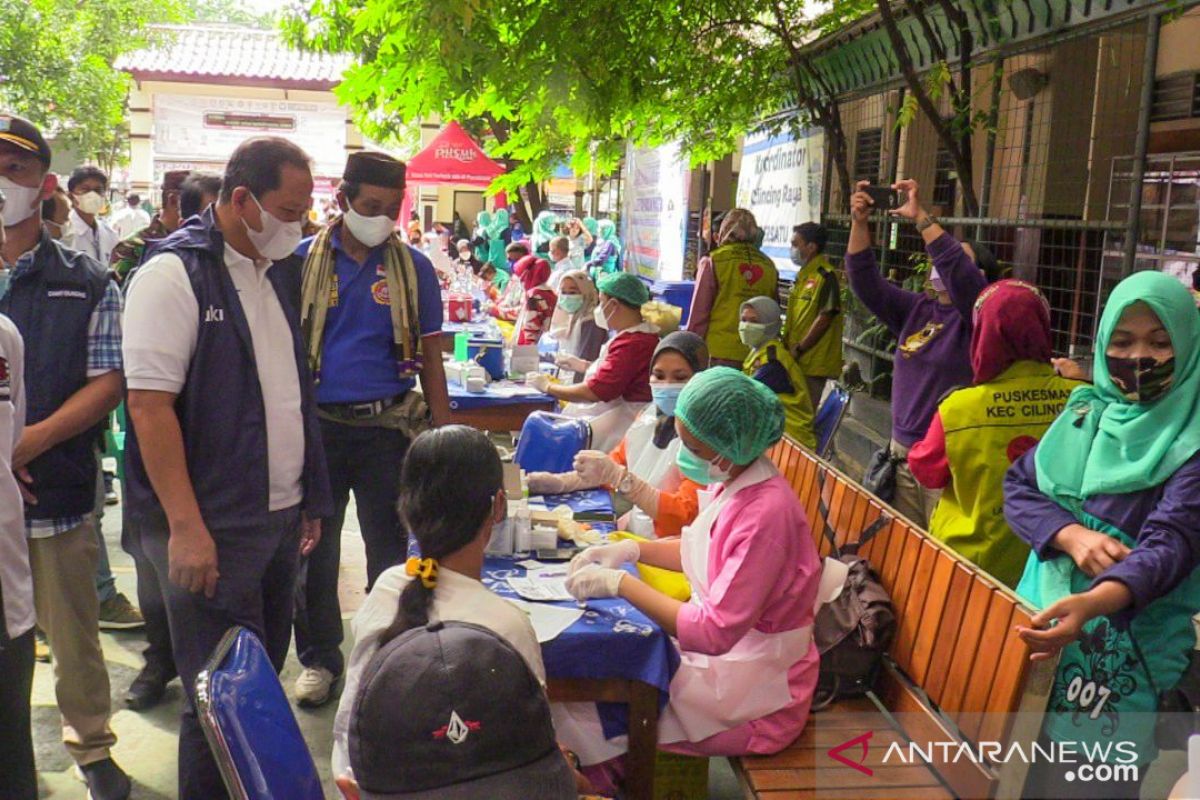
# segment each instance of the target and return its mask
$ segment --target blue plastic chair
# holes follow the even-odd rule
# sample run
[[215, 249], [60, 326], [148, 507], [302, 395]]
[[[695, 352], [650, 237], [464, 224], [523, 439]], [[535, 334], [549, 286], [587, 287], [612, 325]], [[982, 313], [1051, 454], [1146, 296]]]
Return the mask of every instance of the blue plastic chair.
[[199, 719], [232, 800], [325, 800], [320, 778], [274, 668], [261, 642], [248, 629], [238, 626], [229, 629], [196, 679], [196, 702]]
[[539, 411], [529, 414], [522, 427], [514, 460], [525, 472], [541, 472], [560, 473], [572, 471], [575, 454], [591, 446], [591, 428], [586, 420]]
[[817, 455], [823, 458], [827, 456], [850, 401], [850, 394], [848, 390], [839, 384], [834, 384], [819, 409], [814, 420], [814, 430], [817, 442]]

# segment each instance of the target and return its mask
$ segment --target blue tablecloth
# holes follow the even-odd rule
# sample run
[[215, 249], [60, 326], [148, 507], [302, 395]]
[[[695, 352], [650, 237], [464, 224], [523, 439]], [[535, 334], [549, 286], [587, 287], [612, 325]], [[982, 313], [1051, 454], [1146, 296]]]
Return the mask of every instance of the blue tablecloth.
[[[557, 678], [639, 680], [660, 689], [660, 705], [666, 705], [670, 681], [680, 662], [679, 653], [660, 626], [623, 599], [594, 599], [588, 601], [583, 617], [553, 640], [542, 645], [543, 659], [548, 677]], [[548, 495], [539, 497], [550, 508], [566, 503], [576, 514], [614, 515], [613, 496], [604, 488], [561, 495]], [[507, 584], [507, 577], [522, 577], [526, 571], [515, 563], [529, 558], [532, 554], [520, 554], [510, 557], [486, 556], [482, 577], [483, 584], [501, 597], [519, 598]], [[601, 703], [600, 715], [606, 738], [624, 735], [628, 729], [628, 709], [626, 705]], [[590, 526], [602, 534], [616, 529], [614, 523], [590, 522]], [[415, 540], [409, 538], [409, 555], [420, 555]], [[569, 608], [579, 608], [573, 601], [554, 604]], [[635, 567], [628, 565], [631, 574], [636, 574]]]
[[551, 395], [539, 393], [529, 395], [501, 396], [495, 393], [494, 384], [489, 384], [483, 393], [470, 393], [458, 383], [454, 381], [448, 381], [448, 388], [451, 410], [468, 410], [494, 406], [501, 406], [520, 405], [532, 403], [550, 404], [557, 402]]
[[539, 496], [531, 499], [542, 501], [550, 509], [564, 504], [571, 508], [576, 515], [586, 515], [594, 517], [606, 516], [611, 519], [615, 517], [615, 508], [612, 495], [608, 490], [601, 488], [583, 490], [567, 494], [549, 495]]
[[[542, 644], [542, 653], [547, 676], [553, 678], [638, 680], [660, 689], [660, 706], [665, 706], [671, 679], [680, 662], [679, 654], [667, 635], [659, 626], [624, 599], [590, 599], [582, 617], [553, 640]], [[486, 586], [500, 596], [518, 598], [506, 582], [508, 577], [521, 577], [526, 571], [515, 563], [525, 558], [518, 556], [509, 558], [489, 556], [485, 561], [482, 579]], [[628, 709], [627, 705], [602, 703], [598, 705], [606, 738], [624, 735], [628, 730]], [[553, 604], [576, 609], [578, 604], [569, 601]]]

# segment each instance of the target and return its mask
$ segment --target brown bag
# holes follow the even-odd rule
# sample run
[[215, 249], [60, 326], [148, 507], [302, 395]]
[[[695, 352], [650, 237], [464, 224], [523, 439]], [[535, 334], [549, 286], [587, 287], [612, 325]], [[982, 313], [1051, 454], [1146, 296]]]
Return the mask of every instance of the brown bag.
[[[825, 520], [824, 533], [831, 545], [833, 555], [849, 567], [843, 590], [834, 600], [821, 606], [814, 622], [814, 641], [820, 653], [820, 669], [811, 710], [817, 711], [840, 699], [864, 695], [873, 688], [885, 654], [893, 641], [897, 626], [896, 616], [890, 597], [867, 560], [856, 553], [893, 520], [885, 511], [853, 541], [838, 547], [836, 530], [828, 521], [828, 512], [822, 491], [817, 508]], [[823, 488], [823, 475], [819, 474], [818, 481]]]
[[896, 631], [896, 618], [890, 598], [867, 561], [855, 555], [841, 555], [838, 559], [850, 567], [843, 590], [839, 596], [819, 609], [814, 626], [814, 640], [820, 652], [820, 665], [818, 681], [812, 708], [818, 710], [839, 699], [863, 695], [873, 687], [882, 661], [882, 656], [890, 647]]

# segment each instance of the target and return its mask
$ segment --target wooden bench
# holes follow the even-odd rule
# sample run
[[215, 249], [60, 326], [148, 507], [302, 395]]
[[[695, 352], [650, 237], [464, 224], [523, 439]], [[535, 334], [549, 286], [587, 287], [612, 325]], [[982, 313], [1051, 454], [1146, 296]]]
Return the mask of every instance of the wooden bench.
[[[872, 697], [840, 702], [813, 714], [803, 734], [786, 750], [771, 756], [731, 759], [747, 797], [779, 800], [786, 798], [969, 798], [1020, 797], [1028, 767], [1017, 759], [1001, 765], [976, 763], [968, 758], [936, 768], [881, 761], [890, 741], [930, 742], [1031, 741], [1037, 737], [1056, 666], [1055, 661], [1029, 662], [1029, 650], [1013, 631], [1016, 624], [1029, 625], [1033, 612], [1013, 592], [940, 543], [835, 468], [786, 438], [773, 448], [770, 457], [793, 486], [804, 505], [821, 556], [832, 554], [831, 538], [839, 547], [859, 541], [864, 531], [874, 534], [858, 553], [870, 561], [893, 600], [899, 627]], [[836, 762], [826, 751], [863, 730], [864, 713], [875, 732], [866, 762], [873, 776]], [[901, 730], [885, 711], [904, 714]]]

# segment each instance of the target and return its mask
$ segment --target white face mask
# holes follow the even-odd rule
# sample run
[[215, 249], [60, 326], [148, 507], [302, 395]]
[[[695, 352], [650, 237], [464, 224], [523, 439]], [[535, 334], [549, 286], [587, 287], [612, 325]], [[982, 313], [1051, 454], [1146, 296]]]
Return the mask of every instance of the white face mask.
[[395, 221], [383, 215], [369, 217], [359, 214], [352, 206], [348, 206], [343, 218], [347, 228], [354, 238], [367, 247], [372, 248], [382, 244], [395, 231]]
[[89, 215], [94, 215], [100, 213], [106, 205], [103, 196], [96, 192], [92, 191], [79, 195], [75, 195], [75, 198], [78, 210]]
[[597, 326], [604, 330], [609, 330], [609, 324], [604, 312], [604, 304], [600, 304], [594, 310], [594, 321]]
[[260, 232], [251, 228], [244, 217], [242, 221], [251, 242], [262, 257], [274, 261], [280, 260], [294, 253], [303, 237], [301, 222], [284, 222], [265, 210], [254, 194], [249, 194], [259, 208], [263, 228]]
[[8, 178], [0, 176], [0, 189], [6, 198], [3, 213], [4, 226], [9, 227], [14, 226], [24, 221], [34, 214], [38, 207], [37, 199], [41, 192], [41, 188], [20, 186]]

